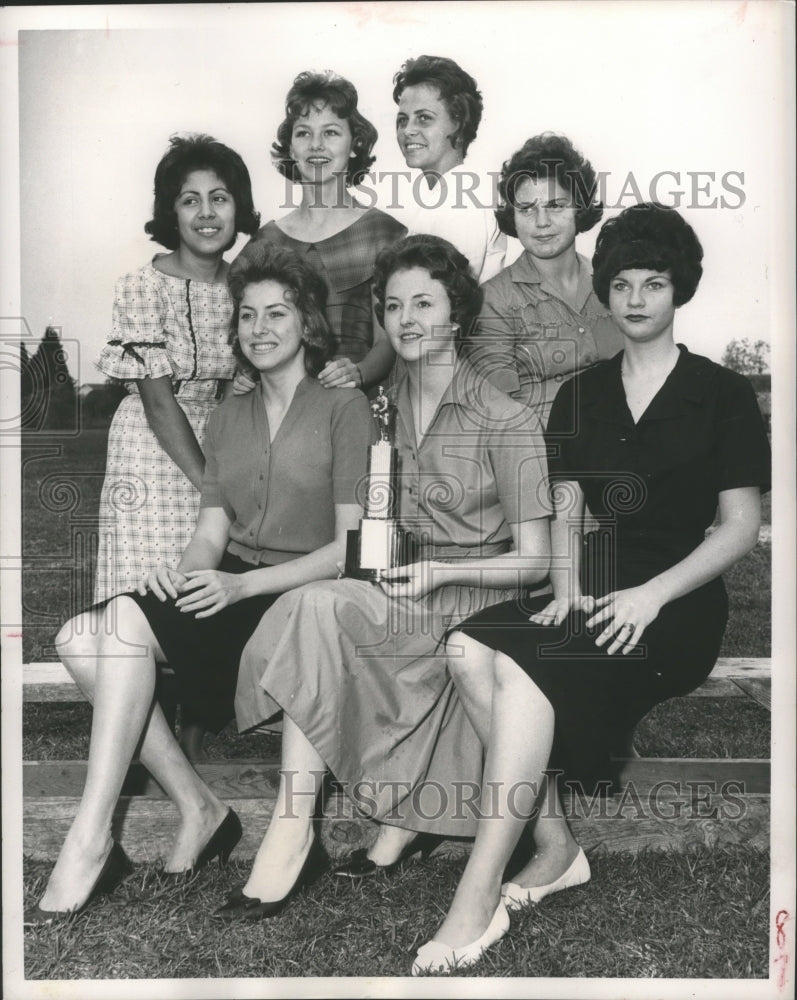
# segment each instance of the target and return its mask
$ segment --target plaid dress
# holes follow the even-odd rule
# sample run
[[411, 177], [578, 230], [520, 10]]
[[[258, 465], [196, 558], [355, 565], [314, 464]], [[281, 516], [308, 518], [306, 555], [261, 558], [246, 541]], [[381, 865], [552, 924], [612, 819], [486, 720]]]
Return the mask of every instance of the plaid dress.
[[356, 364], [364, 358], [373, 345], [373, 325], [371, 285], [376, 259], [381, 250], [395, 243], [407, 233], [405, 227], [381, 210], [373, 208], [366, 211], [350, 226], [328, 238], [312, 243], [299, 240], [283, 232], [272, 220], [259, 230], [254, 239], [289, 248], [302, 254], [313, 269], [324, 279], [329, 291], [326, 316], [337, 342], [335, 357], [345, 357]]
[[209, 283], [164, 275], [150, 264], [117, 280], [111, 334], [96, 364], [106, 376], [124, 381], [130, 394], [120, 403], [109, 432], [106, 470], [99, 509], [99, 544], [94, 599], [96, 603], [133, 589], [151, 568], [159, 564], [176, 565], [193, 532], [199, 509], [199, 492], [159, 444], [148, 423], [135, 380], [170, 376], [175, 397], [201, 446], [208, 417], [216, 405], [219, 380], [233, 378], [234, 358], [227, 337], [233, 307], [225, 283]]

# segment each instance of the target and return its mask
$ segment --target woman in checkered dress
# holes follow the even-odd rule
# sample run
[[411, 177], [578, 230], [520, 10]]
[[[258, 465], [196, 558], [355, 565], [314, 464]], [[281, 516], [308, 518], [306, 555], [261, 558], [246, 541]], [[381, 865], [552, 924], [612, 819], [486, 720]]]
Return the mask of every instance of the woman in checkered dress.
[[403, 238], [407, 230], [397, 220], [376, 208], [363, 208], [349, 190], [363, 180], [375, 158], [370, 154], [379, 135], [374, 127], [357, 109], [358, 93], [349, 81], [329, 71], [325, 73], [303, 72], [296, 78], [286, 98], [286, 113], [272, 148], [273, 163], [285, 178], [302, 186], [302, 204], [277, 222], [272, 220], [259, 230], [256, 238], [300, 253], [325, 280], [329, 293], [326, 315], [338, 343], [335, 356], [317, 377], [325, 388], [376, 386], [388, 376], [396, 356], [374, 314], [370, 283], [379, 251]]
[[105, 375], [125, 382], [130, 394], [121, 402], [110, 428], [105, 479], [100, 500], [100, 536], [94, 599], [96, 603], [135, 589], [146, 573], [156, 565], [175, 566], [191, 537], [199, 509], [199, 490], [205, 465], [202, 444], [206, 422], [220, 395], [220, 386], [233, 377], [235, 364], [228, 338], [232, 304], [226, 285], [227, 264], [222, 254], [234, 245], [238, 232], [254, 233], [260, 218], [254, 210], [248, 170], [237, 153], [207, 135], [196, 135], [185, 138], [173, 137], [156, 170], [153, 219], [144, 226], [151, 238], [172, 252], [158, 255], [142, 268], [119, 279], [115, 292], [112, 333], [96, 364]]

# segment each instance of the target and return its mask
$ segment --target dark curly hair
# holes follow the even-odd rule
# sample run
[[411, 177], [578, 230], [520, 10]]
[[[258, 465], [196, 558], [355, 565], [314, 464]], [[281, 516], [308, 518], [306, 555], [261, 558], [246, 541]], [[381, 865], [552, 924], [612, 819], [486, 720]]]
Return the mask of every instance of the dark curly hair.
[[461, 145], [463, 157], [476, 136], [483, 112], [483, 100], [475, 79], [450, 58], [422, 55], [414, 59], [407, 60], [394, 78], [393, 101], [398, 104], [402, 93], [406, 87], [427, 84], [435, 87], [450, 116], [457, 124], [456, 132], [449, 138], [453, 148]]
[[353, 83], [329, 70], [322, 73], [308, 71], [300, 73], [295, 79], [286, 97], [285, 118], [277, 130], [277, 139], [272, 145], [271, 153], [272, 161], [279, 172], [293, 183], [301, 183], [301, 177], [296, 163], [290, 155], [290, 149], [293, 127], [297, 120], [309, 114], [311, 108], [328, 106], [338, 117], [347, 121], [351, 130], [353, 155], [349, 160], [346, 173], [346, 187], [357, 186], [367, 174], [375, 159], [371, 154], [378, 137], [377, 129], [357, 110], [358, 95]]
[[418, 268], [424, 269], [445, 287], [451, 307], [451, 321], [459, 326], [454, 339], [458, 350], [468, 337], [482, 304], [483, 294], [478, 282], [471, 272], [468, 259], [448, 241], [436, 236], [425, 234], [419, 234], [406, 237], [381, 252], [376, 261], [373, 283], [376, 316], [384, 327], [385, 296], [388, 279], [397, 272]]
[[703, 249], [693, 229], [674, 208], [651, 202], [631, 206], [603, 224], [597, 238], [593, 260], [593, 287], [600, 302], [608, 307], [610, 282], [621, 270], [640, 269], [669, 272], [673, 285], [673, 302], [675, 306], [683, 305], [693, 297], [703, 273], [702, 263]]
[[595, 172], [591, 164], [572, 144], [567, 137], [550, 132], [546, 132], [531, 138], [503, 164], [498, 187], [499, 193], [499, 207], [494, 211], [500, 230], [509, 236], [517, 237], [515, 221], [515, 194], [517, 186], [524, 180], [530, 178], [535, 181], [553, 176], [563, 189], [568, 190], [576, 207], [576, 229], [578, 233], [588, 231], [602, 218], [603, 206], [597, 198], [597, 184]]
[[266, 281], [278, 282], [287, 290], [300, 315], [304, 329], [302, 340], [305, 350], [305, 366], [309, 375], [316, 376], [334, 355], [336, 342], [325, 315], [328, 292], [325, 282], [300, 254], [287, 248], [277, 246], [266, 241], [254, 241], [245, 247], [229, 268], [227, 282], [234, 305], [229, 340], [241, 370], [257, 381], [259, 374], [242, 354], [237, 334], [240, 304], [247, 286]]
[[[160, 161], [155, 171], [153, 218], [145, 224], [144, 229], [151, 239], [170, 250], [177, 250], [180, 244], [175, 203], [186, 177], [196, 170], [212, 170], [224, 183], [234, 200], [236, 233], [254, 234], [260, 225], [260, 215], [254, 210], [250, 176], [246, 166], [238, 153], [209, 135], [203, 134], [190, 134], [185, 136], [172, 135], [169, 140], [169, 148]], [[234, 238], [224, 249], [228, 250], [236, 243]]]

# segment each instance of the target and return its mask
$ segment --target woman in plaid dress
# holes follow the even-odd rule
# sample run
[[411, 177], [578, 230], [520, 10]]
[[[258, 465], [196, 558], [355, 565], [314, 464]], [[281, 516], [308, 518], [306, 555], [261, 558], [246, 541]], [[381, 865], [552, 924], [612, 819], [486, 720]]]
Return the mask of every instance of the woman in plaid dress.
[[271, 155], [277, 168], [288, 180], [302, 185], [302, 204], [287, 215], [262, 227], [255, 238], [289, 248], [305, 256], [309, 264], [323, 277], [329, 289], [327, 318], [338, 342], [336, 356], [317, 377], [325, 388], [374, 386], [386, 378], [396, 357], [386, 336], [374, 316], [370, 283], [378, 253], [405, 235], [405, 227], [381, 210], [360, 206], [349, 189], [361, 182], [375, 158], [370, 154], [378, 137], [375, 127], [357, 110], [358, 92], [348, 80], [329, 72], [321, 73], [301, 72], [286, 97], [286, 117], [279, 127]]
[[231, 380], [235, 365], [227, 334], [233, 306], [226, 285], [227, 264], [222, 254], [234, 244], [238, 232], [253, 233], [260, 219], [254, 210], [248, 170], [238, 154], [205, 134], [184, 138], [173, 137], [156, 171], [153, 219], [144, 226], [151, 238], [173, 252], [159, 255], [142, 268], [119, 279], [115, 292], [112, 333], [96, 364], [105, 375], [125, 382], [130, 394], [121, 402], [110, 428], [105, 479], [100, 500], [100, 536], [94, 599], [96, 603], [135, 589], [148, 570], [157, 565], [174, 566], [191, 537], [199, 509], [199, 492], [205, 463], [201, 447], [206, 422], [218, 399], [220, 380]]

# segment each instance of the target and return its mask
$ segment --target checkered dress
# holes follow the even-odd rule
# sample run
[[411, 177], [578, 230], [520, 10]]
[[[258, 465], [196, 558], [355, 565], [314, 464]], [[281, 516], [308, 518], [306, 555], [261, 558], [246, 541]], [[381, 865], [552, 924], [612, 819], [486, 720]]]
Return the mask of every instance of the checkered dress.
[[125, 381], [130, 394], [120, 403], [109, 432], [106, 472], [100, 500], [99, 546], [94, 599], [98, 602], [134, 588], [149, 569], [159, 564], [176, 565], [193, 532], [199, 508], [199, 492], [160, 446], [147, 421], [135, 380], [150, 377], [170, 376], [176, 400], [183, 410], [201, 447], [208, 416], [217, 403], [218, 380], [232, 378], [235, 360], [227, 341], [232, 303], [225, 285], [178, 278], [158, 272], [151, 264], [118, 280], [116, 285], [112, 332], [96, 366], [107, 376]]
[[335, 357], [345, 357], [355, 363], [362, 360], [373, 345], [373, 323], [371, 286], [376, 260], [381, 250], [395, 243], [407, 233], [404, 226], [379, 209], [371, 208], [345, 229], [328, 238], [311, 243], [300, 240], [285, 233], [272, 220], [260, 229], [254, 239], [289, 248], [301, 254], [326, 283], [328, 290], [326, 316], [337, 342]]

